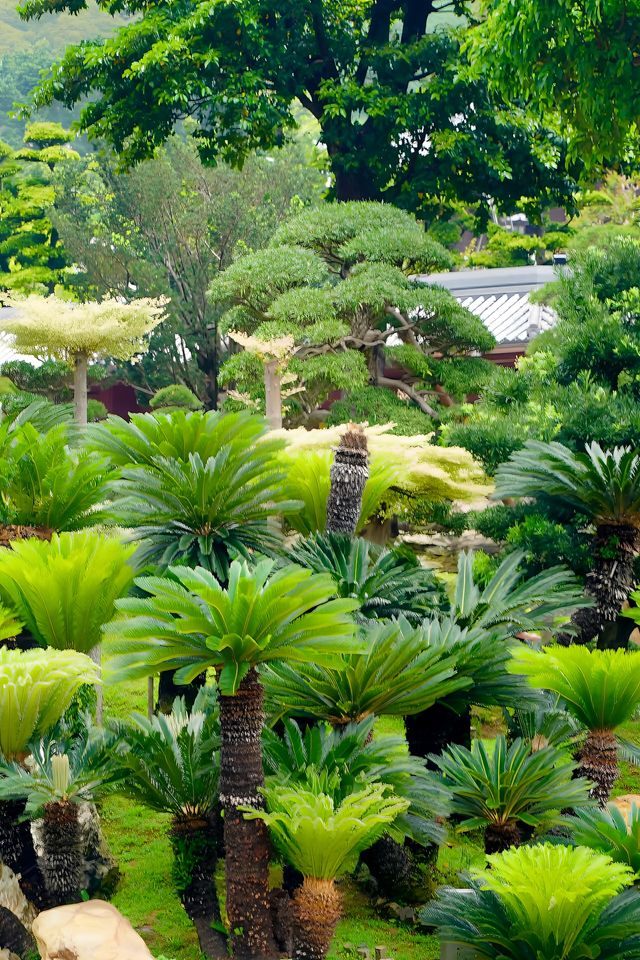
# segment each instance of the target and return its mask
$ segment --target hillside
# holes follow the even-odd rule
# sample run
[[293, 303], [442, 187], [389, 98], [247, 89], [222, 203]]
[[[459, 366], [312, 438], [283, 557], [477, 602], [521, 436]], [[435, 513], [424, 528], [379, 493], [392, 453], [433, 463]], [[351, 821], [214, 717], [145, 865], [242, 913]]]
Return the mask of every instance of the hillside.
[[22, 50], [26, 51], [43, 41], [51, 50], [54, 55], [58, 54], [68, 45], [83, 40], [109, 35], [114, 29], [117, 22], [107, 15], [100, 12], [95, 5], [73, 17], [67, 14], [45, 16], [39, 21], [22, 22], [17, 12], [15, 0], [0, 0], [0, 56]]

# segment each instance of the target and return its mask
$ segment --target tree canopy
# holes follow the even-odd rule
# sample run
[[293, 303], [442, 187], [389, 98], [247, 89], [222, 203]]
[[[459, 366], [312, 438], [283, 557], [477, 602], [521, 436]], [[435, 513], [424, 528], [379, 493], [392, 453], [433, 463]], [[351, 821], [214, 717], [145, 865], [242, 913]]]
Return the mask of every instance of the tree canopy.
[[[505, 111], [503, 101], [492, 93], [482, 72], [470, 79], [457, 30], [471, 6], [464, 0], [351, 0], [337, 5], [331, 0], [220, 0], [190, 0], [178, 6], [169, 0], [100, 0], [99, 8], [115, 15], [125, 9], [133, 18], [110, 39], [71, 47], [41, 86], [34, 102], [40, 107], [57, 100], [69, 108], [88, 97], [81, 116], [81, 130], [112, 145], [127, 165], [149, 157], [186, 116], [197, 120], [196, 136], [203, 161], [241, 164], [254, 149], [277, 146], [295, 126], [300, 104], [316, 118], [331, 162], [337, 199], [383, 199], [432, 217], [457, 200], [474, 207], [483, 220], [488, 219], [491, 199], [505, 209], [522, 203], [537, 211], [553, 202], [570, 205], [574, 183], [564, 170], [565, 150], [563, 138], [517, 106]], [[87, 7], [87, 0], [26, 0], [20, 12], [27, 19], [65, 10], [75, 13]]]

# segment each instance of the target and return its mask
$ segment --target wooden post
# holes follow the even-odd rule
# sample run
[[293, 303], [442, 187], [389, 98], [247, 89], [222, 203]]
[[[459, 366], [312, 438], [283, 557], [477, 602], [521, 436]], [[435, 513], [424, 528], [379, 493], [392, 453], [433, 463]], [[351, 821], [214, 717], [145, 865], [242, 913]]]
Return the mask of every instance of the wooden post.
[[264, 374], [266, 401], [266, 417], [271, 429], [278, 429], [282, 428], [282, 411], [281, 388], [281, 379], [278, 370], [278, 360], [272, 360], [264, 363]]

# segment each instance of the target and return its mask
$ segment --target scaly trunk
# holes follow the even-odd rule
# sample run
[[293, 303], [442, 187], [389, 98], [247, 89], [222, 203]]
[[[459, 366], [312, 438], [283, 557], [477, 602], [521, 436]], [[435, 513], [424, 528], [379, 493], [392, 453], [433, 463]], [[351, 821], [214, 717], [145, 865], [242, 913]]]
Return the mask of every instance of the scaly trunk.
[[497, 823], [488, 825], [485, 830], [484, 841], [485, 854], [501, 853], [513, 846], [519, 846], [522, 841], [522, 837], [518, 824], [514, 821], [508, 821], [500, 824]]
[[87, 425], [87, 378], [88, 356], [83, 352], [79, 352], [75, 354], [74, 375], [74, 418], [76, 423], [82, 426]]
[[377, 894], [386, 899], [405, 904], [412, 903], [424, 903], [432, 897], [434, 888], [435, 861], [437, 857], [438, 846], [423, 846], [406, 841], [402, 845], [386, 834], [361, 854], [361, 860], [368, 868], [377, 886]]
[[[586, 586], [587, 592], [595, 601], [595, 606], [576, 611], [572, 618], [572, 623], [579, 633], [573, 642], [588, 643], [601, 636], [606, 627], [616, 620], [635, 583], [633, 567], [639, 544], [638, 530], [631, 526], [599, 524], [593, 544], [594, 556], [593, 568], [587, 576]], [[558, 639], [565, 644], [571, 641], [571, 636], [563, 635]]]
[[76, 804], [62, 801], [46, 804], [44, 811], [42, 835], [43, 843], [43, 855], [42, 866], [46, 888], [51, 908], [80, 900], [84, 856], [81, 830], [78, 815], [78, 808]]
[[0, 527], [0, 547], [8, 547], [13, 541], [31, 538], [35, 538], [47, 541], [50, 541], [53, 533], [51, 529], [37, 527], [12, 524], [2, 524]]
[[361, 511], [363, 493], [369, 475], [367, 441], [362, 429], [351, 424], [347, 431], [342, 437], [339, 446], [335, 451], [334, 462], [331, 468], [331, 485], [327, 503], [327, 531], [355, 535]]
[[225, 958], [227, 954], [227, 939], [220, 931], [221, 917], [215, 884], [215, 873], [217, 858], [217, 846], [216, 817], [184, 820], [175, 818], [170, 834], [175, 861], [175, 871], [180, 898], [186, 912], [196, 927], [202, 951], [208, 958]]
[[262, 820], [247, 820], [238, 807], [245, 805], [260, 807], [263, 801], [259, 790], [264, 784], [261, 748], [261, 739], [264, 722], [263, 690], [255, 670], [251, 670], [242, 681], [235, 696], [220, 696], [221, 761], [220, 784], [220, 800], [224, 810], [224, 833], [226, 876], [226, 909], [229, 922], [234, 957], [238, 960], [260, 960], [277, 955], [271, 919], [268, 876], [270, 846], [267, 827]]
[[294, 899], [294, 921], [293, 960], [324, 960], [331, 944], [334, 932], [341, 915], [341, 896], [332, 880], [310, 878], [306, 877], [301, 887], [296, 891]]
[[32, 837], [30, 821], [20, 819], [24, 816], [25, 801], [15, 800], [2, 800], [0, 804], [0, 861], [8, 866], [18, 876], [20, 886], [26, 898], [40, 909], [47, 907], [47, 898], [42, 875], [38, 863]]
[[6, 950], [21, 958], [34, 957], [38, 955], [37, 947], [34, 938], [17, 917], [7, 907], [0, 905], [0, 950]]
[[[410, 753], [414, 756], [428, 758], [429, 754], [439, 754], [451, 744], [458, 744], [471, 748], [471, 712], [469, 707], [459, 714], [446, 707], [444, 703], [438, 702], [428, 709], [414, 715], [405, 717], [406, 734]], [[430, 768], [434, 770], [434, 765], [429, 763]]]
[[594, 785], [589, 794], [603, 807], [608, 803], [612, 788], [619, 772], [618, 761], [618, 746], [615, 734], [609, 730], [597, 730], [589, 732], [579, 756], [579, 765], [576, 772], [578, 776], [587, 777]]

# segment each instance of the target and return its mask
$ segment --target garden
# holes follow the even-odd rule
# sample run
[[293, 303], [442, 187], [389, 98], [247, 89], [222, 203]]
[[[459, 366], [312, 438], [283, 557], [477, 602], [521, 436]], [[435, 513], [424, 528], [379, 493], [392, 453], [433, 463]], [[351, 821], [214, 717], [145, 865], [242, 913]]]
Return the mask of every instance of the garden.
[[[295, 0], [125, 0], [0, 0], [0, 960], [640, 960], [640, 199], [637, 1], [509, 0]], [[517, 340], [489, 321], [486, 305], [507, 311], [519, 287], [530, 324]], [[456, 296], [444, 281], [455, 272], [497, 291], [486, 298]], [[525, 283], [540, 266], [548, 282]]]

